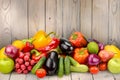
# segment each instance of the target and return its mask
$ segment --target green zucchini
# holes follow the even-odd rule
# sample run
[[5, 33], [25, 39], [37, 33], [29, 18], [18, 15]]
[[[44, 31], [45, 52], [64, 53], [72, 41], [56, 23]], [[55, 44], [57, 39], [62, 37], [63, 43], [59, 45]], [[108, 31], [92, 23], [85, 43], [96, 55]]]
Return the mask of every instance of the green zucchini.
[[71, 57], [69, 56], [70, 61], [73, 66], [79, 67], [80, 65], [78, 62]]
[[60, 57], [59, 60], [58, 73], [58, 77], [62, 77], [64, 74], [64, 62], [63, 64], [64, 58], [62, 57]]
[[84, 72], [88, 72], [88, 66], [86, 65], [81, 64], [79, 67], [71, 66], [70, 67], [70, 71], [73, 72], [79, 72], [77, 73]]
[[46, 59], [47, 58], [43, 56], [38, 62], [39, 63], [35, 64], [31, 71], [32, 74], [35, 74], [36, 70], [40, 68], [41, 68], [44, 63]]
[[65, 72], [66, 75], [69, 75], [70, 73], [70, 61], [68, 56], [66, 56], [64, 60]]

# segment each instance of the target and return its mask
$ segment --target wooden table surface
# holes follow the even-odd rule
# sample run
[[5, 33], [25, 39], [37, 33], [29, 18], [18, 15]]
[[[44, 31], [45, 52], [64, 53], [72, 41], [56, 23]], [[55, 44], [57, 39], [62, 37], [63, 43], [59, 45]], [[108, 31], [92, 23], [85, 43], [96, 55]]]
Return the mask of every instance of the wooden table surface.
[[98, 74], [93, 75], [89, 73], [71, 73], [70, 75], [66, 76], [65, 75], [61, 78], [60, 78], [55, 75], [56, 76], [47, 76], [44, 78], [38, 78], [34, 75], [30, 73], [28, 74], [16, 74], [16, 72], [12, 72], [11, 74], [1, 74], [0, 72], [0, 80], [120, 80], [120, 74], [111, 74], [110, 72], [106, 71], [101, 71], [103, 72], [99, 72]]

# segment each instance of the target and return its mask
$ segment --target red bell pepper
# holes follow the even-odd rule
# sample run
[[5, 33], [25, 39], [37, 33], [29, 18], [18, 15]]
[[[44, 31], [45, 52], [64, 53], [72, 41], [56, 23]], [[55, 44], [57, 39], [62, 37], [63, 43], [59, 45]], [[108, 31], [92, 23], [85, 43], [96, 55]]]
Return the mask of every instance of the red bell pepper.
[[32, 45], [31, 42], [27, 41], [25, 44], [25, 47], [23, 49], [24, 54], [26, 52], [30, 52], [34, 47], [33, 43]]
[[38, 52], [38, 51], [34, 49], [32, 50], [31, 51], [33, 61], [34, 59], [36, 62], [40, 61], [38, 60], [44, 56], [46, 57], [48, 55], [46, 53]]
[[47, 52], [58, 47], [59, 43], [60, 42], [58, 38], [52, 38], [52, 42], [51, 40], [50, 44], [48, 44], [48, 46], [41, 48], [38, 49], [38, 51], [42, 52], [44, 52], [42, 53]]
[[81, 32], [75, 32], [70, 36], [69, 40], [72, 44], [74, 47], [79, 47], [77, 48], [85, 47], [87, 45], [87, 41], [84, 36]]

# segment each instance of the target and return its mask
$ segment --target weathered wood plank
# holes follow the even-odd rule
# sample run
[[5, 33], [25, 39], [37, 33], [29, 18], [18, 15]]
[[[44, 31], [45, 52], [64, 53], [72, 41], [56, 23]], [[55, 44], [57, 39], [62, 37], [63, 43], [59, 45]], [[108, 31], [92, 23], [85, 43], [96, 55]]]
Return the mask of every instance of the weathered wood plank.
[[[70, 9], [70, 13], [69, 11], [70, 17], [70, 22], [69, 23], [71, 28], [70, 28], [72, 32], [75, 31], [80, 31], [80, 0], [70, 0], [70, 7], [69, 5]], [[67, 28], [67, 30], [68, 30], [68, 29]]]
[[63, 0], [63, 36], [67, 38], [68, 38], [73, 31], [80, 31], [80, 0]]
[[93, 76], [94, 80], [114, 80], [114, 78], [112, 74], [110, 72], [106, 71], [101, 71], [97, 74], [94, 74]]
[[93, 15], [92, 29], [92, 38], [96, 39], [104, 43], [107, 43], [108, 39], [108, 0], [93, 0], [93, 12], [92, 17]]
[[12, 18], [10, 14], [11, 9], [11, 5], [10, 0], [0, 0], [0, 48], [4, 47], [2, 46], [6, 46], [6, 45], [11, 43], [11, 31], [10, 18]]
[[92, 19], [92, 0], [81, 0], [80, 4], [81, 2], [81, 9], [80, 7], [81, 11], [80, 13], [81, 15], [81, 31], [85, 36], [87, 39], [92, 37], [91, 36], [92, 31], [91, 33]]
[[120, 80], [120, 74], [113, 74], [114, 78], [114, 80]]
[[56, 28], [57, 26], [56, 31], [56, 32], [59, 36], [60, 37], [64, 36], [63, 35], [62, 33], [63, 27], [63, 20], [62, 22], [63, 18], [63, 0], [57, 0], [57, 14], [56, 21], [57, 19], [56, 24]]
[[93, 80], [92, 75], [89, 73], [71, 73], [71, 79], [74, 80]]
[[29, 27], [29, 37], [31, 37], [39, 30], [45, 30], [45, 13], [46, 15], [45, 10], [45, 0], [28, 0], [28, 17], [29, 23], [28, 21]]
[[10, 76], [10, 74], [4, 74], [0, 73], [0, 80], [9, 80]]
[[56, 23], [57, 9], [57, 4], [56, 6], [57, 0], [46, 0], [46, 32], [56, 31], [56, 27], [57, 29], [56, 25], [57, 27]]
[[27, 17], [27, 0], [11, 0], [11, 29], [12, 27], [11, 31], [12, 37], [12, 41], [18, 39], [23, 39], [28, 37], [28, 32]]
[[17, 74], [16, 72], [12, 72], [10, 79], [7, 80], [26, 80], [26, 74]]
[[34, 75], [30, 73], [26, 75], [26, 80], [37, 80], [37, 79], [36, 75]]
[[70, 8], [71, 5], [70, 4], [71, 0], [63, 0], [63, 36], [67, 38], [68, 38], [71, 32], [71, 28], [70, 21], [71, 20], [70, 15], [71, 15]]
[[120, 0], [109, 0], [109, 42], [110, 44], [114, 44], [120, 47], [120, 42], [119, 44], [120, 40], [120, 36], [119, 38], [120, 30]]
[[48, 78], [48, 80], [54, 80], [52, 79], [57, 80], [58, 80], [58, 77], [55, 75], [51, 76], [47, 76]]

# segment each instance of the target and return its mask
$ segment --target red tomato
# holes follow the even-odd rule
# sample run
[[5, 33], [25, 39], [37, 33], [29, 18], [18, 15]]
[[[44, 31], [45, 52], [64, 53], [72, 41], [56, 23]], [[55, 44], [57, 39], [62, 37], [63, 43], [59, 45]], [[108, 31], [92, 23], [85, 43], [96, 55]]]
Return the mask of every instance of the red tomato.
[[46, 76], [46, 70], [42, 68], [40, 70], [39, 68], [36, 72], [36, 76], [39, 78], [42, 78]]
[[100, 63], [99, 66], [99, 70], [103, 71], [107, 69], [107, 63]]
[[90, 73], [95, 74], [97, 74], [99, 72], [99, 68], [96, 66], [91, 66], [89, 69]]

